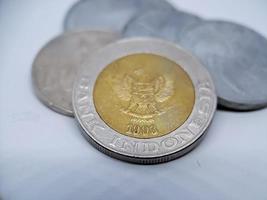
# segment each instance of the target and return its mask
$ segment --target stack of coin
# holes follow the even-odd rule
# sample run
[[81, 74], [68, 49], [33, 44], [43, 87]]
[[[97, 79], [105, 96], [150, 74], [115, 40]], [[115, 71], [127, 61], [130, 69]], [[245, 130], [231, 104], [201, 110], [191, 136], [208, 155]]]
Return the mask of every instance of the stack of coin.
[[32, 68], [32, 76], [35, 93], [42, 102], [50, 108], [62, 114], [75, 117], [85, 138], [101, 151], [116, 158], [131, 162], [145, 164], [152, 164], [170, 161], [192, 150], [201, 140], [207, 131], [215, 112], [217, 105], [217, 96], [215, 92], [215, 86], [218, 96], [218, 103], [225, 108], [236, 110], [249, 110], [261, 108], [267, 105], [267, 68], [267, 42], [265, 38], [249, 28], [229, 22], [205, 20], [192, 14], [177, 9], [165, 0], [82, 0], [73, 5], [67, 13], [64, 23], [64, 28], [66, 32], [52, 40], [42, 48], [34, 60]]

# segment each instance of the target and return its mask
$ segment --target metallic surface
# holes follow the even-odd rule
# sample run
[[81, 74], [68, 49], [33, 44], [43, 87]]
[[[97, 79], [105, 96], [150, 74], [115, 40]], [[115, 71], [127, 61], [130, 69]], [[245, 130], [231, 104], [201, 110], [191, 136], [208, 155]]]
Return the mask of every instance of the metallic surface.
[[[97, 150], [84, 139], [72, 118], [60, 116], [43, 106], [34, 95], [31, 87], [30, 74], [32, 62], [38, 50], [54, 35], [59, 33], [65, 14], [69, 8], [76, 0], [38, 1], [33, 0], [21, 1], [1, 0], [0, 5], [0, 58], [1, 62], [0, 75], [0, 200], [96, 200], [133, 200], [137, 199], [154, 200], [241, 200], [267, 200], [266, 188], [267, 180], [267, 135], [266, 129], [267, 109], [263, 109], [253, 112], [227, 112], [218, 110], [206, 136], [197, 148], [185, 156], [170, 162], [158, 165], [141, 166], [120, 161], [109, 157]], [[171, 0], [176, 5], [187, 10], [209, 18], [221, 18], [239, 22], [247, 25], [267, 36], [267, 28], [266, 24], [267, 16], [267, 1], [259, 0], [252, 1], [234, 0]]]
[[119, 59], [108, 65], [99, 75], [95, 83], [93, 95], [94, 103], [97, 112], [105, 123], [117, 132], [131, 137], [142, 138], [153, 138], [165, 135], [173, 131], [182, 125], [191, 113], [195, 101], [194, 96], [194, 87], [188, 75], [180, 66], [168, 59], [157, 55], [149, 54], [133, 54]]
[[123, 32], [124, 37], [143, 36], [159, 38], [174, 42], [179, 42], [182, 35], [183, 30], [190, 26], [200, 22], [203, 20], [199, 17], [182, 11], [178, 11], [166, 12], [159, 10], [155, 11], [152, 11], [141, 14], [143, 15], [138, 16], [130, 21], [125, 28]]
[[84, 59], [90, 56], [95, 51], [107, 44], [117, 39], [118, 35], [110, 32], [94, 31], [83, 31], [79, 32], [68, 33], [57, 37], [45, 45], [40, 51], [33, 62], [32, 69], [32, 79], [36, 94], [41, 101], [50, 108], [64, 115], [73, 116], [72, 101], [72, 94], [73, 82]]
[[174, 9], [171, 4], [164, 0], [81, 0], [72, 6], [68, 12], [65, 18], [64, 25], [64, 30], [82, 30], [86, 29], [95, 30], [107, 30], [112, 31], [121, 32], [130, 19], [142, 13], [146, 12], [150, 10], [162, 10], [167, 12]]
[[[84, 133], [85, 137], [100, 150], [107, 154], [117, 158], [136, 163], [151, 164], [168, 161], [178, 157], [190, 151], [198, 142], [202, 138], [212, 119], [217, 106], [217, 99], [213, 83], [208, 73], [205, 69], [196, 59], [179, 47], [164, 41], [153, 39], [138, 38], [119, 41], [109, 45], [93, 55], [84, 66], [75, 83], [73, 93], [73, 104], [75, 116]], [[192, 81], [195, 91], [195, 101], [192, 112], [188, 118], [180, 127], [166, 135], [159, 137], [148, 139], [142, 139], [126, 136], [115, 131], [106, 124], [99, 116], [94, 105], [93, 98], [93, 90], [96, 79], [100, 72], [109, 64], [123, 57], [135, 54], [141, 54], [143, 53], [158, 55], [168, 59], [176, 63], [183, 68]]]
[[215, 82], [216, 87], [219, 99], [219, 104], [227, 108], [239, 110], [250, 110], [260, 108], [267, 105], [267, 40], [262, 36], [249, 28], [233, 23], [221, 21], [208, 21], [192, 26], [183, 32], [183, 36], [180, 41], [181, 45], [189, 50], [198, 57], [210, 72]]

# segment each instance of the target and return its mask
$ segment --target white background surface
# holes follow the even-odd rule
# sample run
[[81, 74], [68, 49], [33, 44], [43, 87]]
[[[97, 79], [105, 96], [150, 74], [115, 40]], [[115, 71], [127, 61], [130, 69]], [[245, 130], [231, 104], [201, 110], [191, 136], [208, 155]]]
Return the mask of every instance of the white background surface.
[[[0, 0], [0, 199], [8, 200], [75, 199], [169, 199], [206, 200], [243, 199], [267, 200], [267, 109], [253, 112], [241, 113], [218, 111], [211, 127], [205, 139], [195, 150], [183, 157], [165, 164], [146, 166], [130, 164], [111, 158], [96, 150], [84, 139], [76, 125], [74, 119], [60, 115], [48, 109], [37, 100], [32, 91], [30, 73], [32, 62], [39, 49], [49, 40], [62, 32], [62, 23], [67, 10], [73, 4], [74, 0], [51, 0], [47, 1], [35, 0]], [[249, 26], [267, 37], [267, 1], [263, 0], [216, 0], [171, 0], [178, 8], [193, 12], [203, 17], [232, 20]]]

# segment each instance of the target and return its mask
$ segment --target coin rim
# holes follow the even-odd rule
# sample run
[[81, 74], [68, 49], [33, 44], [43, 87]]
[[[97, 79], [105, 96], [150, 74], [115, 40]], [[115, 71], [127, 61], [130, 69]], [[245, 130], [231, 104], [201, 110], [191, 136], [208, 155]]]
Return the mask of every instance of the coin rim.
[[[201, 22], [205, 20], [204, 19], [197, 15], [193, 14], [189, 12], [178, 10], [176, 10], [170, 11], [167, 15], [166, 12], [158, 10], [150, 10], [150, 11], [145, 13], [144, 15], [140, 15], [133, 18], [132, 18], [124, 28], [122, 31], [122, 34], [124, 38], [135, 37], [148, 37], [158, 39], [166, 40], [171, 42], [178, 43], [183, 34], [184, 30], [185, 30], [189, 27], [193, 26], [198, 23], [203, 23]], [[182, 28], [182, 30], [180, 27], [180, 33], [178, 34], [176, 34], [176, 39], [174, 40], [170, 39], [166, 37], [164, 38], [160, 36], [156, 35], [152, 36], [148, 35], [144, 35], [134, 34], [141, 30], [139, 30], [133, 29], [132, 26], [138, 24], [138, 23], [142, 24], [140, 20], [141, 19], [146, 16], [149, 15], [153, 14], [153, 13], [161, 15], [161, 14], [165, 14], [169, 17], [165, 17], [164, 15], [164, 19], [166, 19], [173, 16], [173, 15], [178, 18], [179, 17], [184, 17], [186, 14], [189, 18], [190, 16], [192, 20], [192, 22], [194, 17], [195, 21]], [[179, 16], [182, 15], [184, 16]]]
[[[265, 108], [267, 105], [267, 98], [264, 100], [259, 100], [257, 99], [249, 102], [245, 99], [242, 99], [242, 101], [238, 101], [234, 100], [230, 97], [231, 98], [221, 95], [220, 94], [220, 90], [217, 86], [217, 91], [219, 108], [222, 109], [234, 111], [252, 111]], [[214, 19], [216, 20], [206, 20], [200, 21], [200, 23], [196, 25], [188, 26], [185, 30], [184, 29], [182, 34], [185, 36], [193, 30], [199, 27], [207, 25], [214, 26], [212, 25], [226, 24], [224, 25], [234, 26], [239, 30], [245, 30], [245, 29], [259, 38], [264, 39], [267, 41], [267, 38], [262, 34], [256, 31], [256, 30], [241, 23], [232, 22], [224, 20]], [[214, 79], [214, 84], [218, 81]], [[209, 70], [210, 66], [206, 68]], [[212, 70], [215, 71], [217, 70]]]
[[210, 124], [200, 137], [196, 139], [193, 143], [189, 145], [185, 148], [181, 150], [174, 153], [163, 156], [153, 157], [145, 157], [147, 158], [141, 157], [135, 157], [121, 154], [111, 151], [105, 147], [100, 145], [88, 135], [81, 125], [76, 121], [78, 126], [81, 131], [84, 138], [95, 148], [108, 156], [124, 161], [131, 163], [149, 165], [157, 164], [171, 161], [183, 156], [191, 151], [199, 145], [202, 141], [207, 133], [209, 128], [210, 128]]
[[31, 73], [31, 77], [32, 87], [34, 92], [37, 97], [45, 106], [54, 111], [60, 114], [71, 117], [75, 117], [74, 116], [73, 106], [71, 110], [68, 108], [62, 106], [50, 100], [48, 96], [43, 94], [38, 86], [36, 72], [37, 74], [36, 63], [38, 59], [38, 58], [42, 53], [45, 49], [49, 48], [50, 45], [57, 40], [61, 38], [63, 38], [80, 34], [89, 34], [87, 35], [94, 34], [100, 34], [98, 33], [113, 35], [114, 39], [118, 39], [120, 36], [120, 34], [107, 31], [99, 31], [91, 30], [93, 31], [85, 30], [82, 30], [78, 31], [70, 31], [56, 36], [51, 39], [42, 46], [42, 47], [35, 56], [33, 62], [32, 61]]
[[[76, 10], [78, 6], [83, 3], [89, 0], [78, 0], [78, 1], [72, 4], [67, 11], [64, 17], [64, 19], [62, 25], [62, 30], [66, 32], [74, 30], [89, 30], [87, 29], [94, 30], [106, 30], [114, 32], [122, 33], [125, 28], [125, 27], [127, 24], [127, 23], [120, 29], [122, 30], [116, 30], [108, 28], [104, 29], [105, 28], [96, 29], [98, 28], [75, 26], [76, 27], [71, 26], [69, 20], [70, 22], [71, 16]], [[168, 1], [164, 0], [160, 0], [161, 2], [169, 6], [169, 8], [167, 8], [167, 10], [164, 8], [165, 11], [176, 11], [177, 9], [177, 7], [172, 3]], [[138, 12], [134, 14], [129, 20], [130, 21], [134, 18], [139, 14], [142, 14]], [[141, 2], [137, 2], [137, 3], [141, 3], [143, 1], [141, 0]], [[150, 9], [148, 11], [152, 10], [154, 9]]]
[[[186, 153], [196, 145], [210, 124], [214, 115], [217, 105], [217, 98], [214, 85], [210, 75], [198, 60], [186, 51], [180, 47], [164, 40], [147, 38], [131, 38], [129, 39], [123, 39], [108, 45], [100, 51], [97, 52], [88, 62], [83, 68], [75, 81], [73, 93], [73, 106], [75, 118], [82, 129], [83, 133], [90, 142], [101, 151], [113, 157], [131, 162], [140, 163], [144, 163], [144, 160], [149, 159], [151, 164], [156, 163], [169, 161]], [[119, 58], [136, 53], [149, 53], [165, 57], [175, 62], [183, 68], [187, 72], [191, 79], [195, 89], [195, 103], [192, 112], [183, 125], [165, 136], [149, 139], [140, 139], [122, 135], [111, 128], [102, 120], [97, 112], [93, 103], [93, 98], [92, 94], [95, 81], [102, 70], [110, 63]], [[151, 141], [160, 141], [181, 130], [190, 120], [194, 119], [194, 115], [197, 115], [196, 106], [199, 101], [199, 93], [197, 89], [197, 85], [204, 81], [209, 83], [211, 93], [210, 98], [211, 102], [210, 107], [210, 111], [206, 121], [200, 131], [194, 135], [192, 139], [184, 145], [178, 147], [171, 151], [165, 152], [158, 152], [155, 154], [146, 155], [137, 154], [130, 152], [120, 151], [101, 141], [96, 137], [86, 127], [85, 122], [82, 118], [78, 109], [78, 104], [76, 98], [79, 91], [80, 81], [85, 76], [90, 76], [94, 78], [86, 83], [90, 90], [88, 94], [89, 99], [88, 110], [93, 112], [96, 121], [104, 127], [106, 135], [114, 135], [130, 141], [140, 141], [144, 142]], [[177, 57], [177, 55], [184, 59], [183, 64], [187, 63], [186, 65], [192, 69], [189, 69], [182, 65]], [[103, 54], [108, 54], [108, 58], [103, 61]], [[193, 68], [190, 64], [194, 65]]]

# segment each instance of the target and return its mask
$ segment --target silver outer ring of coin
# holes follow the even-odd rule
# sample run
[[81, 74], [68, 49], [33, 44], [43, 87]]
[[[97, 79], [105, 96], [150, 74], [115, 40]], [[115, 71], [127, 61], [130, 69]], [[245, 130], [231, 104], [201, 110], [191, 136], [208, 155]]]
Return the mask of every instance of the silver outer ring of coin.
[[[201, 65], [199, 61], [180, 47], [168, 42], [162, 40], [145, 38], [132, 38], [118, 41], [107, 46], [96, 53], [84, 66], [76, 80], [74, 85], [73, 96], [73, 105], [75, 116], [86, 138], [99, 150], [108, 155], [125, 161], [142, 164], [153, 164], [170, 161], [190, 151], [197, 145], [204, 135], [206, 130], [210, 124], [215, 112], [217, 104], [217, 97], [215, 93], [215, 88], [212, 80], [206, 69]], [[138, 53], [149, 53], [165, 57], [179, 64], [189, 75], [193, 83], [195, 90], [195, 103], [192, 111], [185, 123], [174, 131], [165, 136], [149, 139], [139, 139], [126, 136], [115, 131], [111, 128], [101, 119], [96, 110], [93, 101], [93, 92], [94, 84], [100, 72], [110, 63], [122, 57]]]
[[[33, 89], [38, 99], [46, 106], [56, 112], [67, 116], [74, 117], [74, 115], [72, 107], [72, 102], [69, 102], [71, 106], [64, 106], [58, 102], [54, 102], [53, 97], [50, 97], [42, 92], [41, 89], [42, 86], [39, 86], [38, 82], [37, 73], [38, 75], [37, 66], [38, 59], [41, 55], [42, 57], [42, 52], [50, 49], [50, 45], [53, 45], [53, 43], [58, 41], [58, 40], [70, 37], [77, 37], [77, 39], [82, 36], [86, 37], [90, 37], [90, 35], [94, 36], [95, 37], [99, 37], [99, 40], [103, 40], [102, 42], [94, 46], [99, 46], [99, 48], [104, 47], [102, 46], [107, 45], [106, 40], [108, 40], [110, 44], [113, 40], [117, 40], [120, 36], [119, 34], [111, 32], [105, 31], [71, 31], [73, 32], [68, 32], [60, 35], [54, 38], [47, 43], [45, 45], [38, 53], [36, 56], [32, 65], [32, 69], [31, 73], [32, 79], [32, 83]], [[81, 63], [77, 63], [77, 68], [80, 67]], [[73, 101], [72, 100], [71, 96], [69, 101]], [[74, 83], [75, 79], [71, 81]], [[75, 49], [74, 47], [73, 52]], [[101, 44], [104, 43], [106, 44]], [[92, 53], [94, 52], [89, 52]], [[89, 54], [88, 57], [90, 56]], [[78, 69], [77, 72], [78, 74]]]

